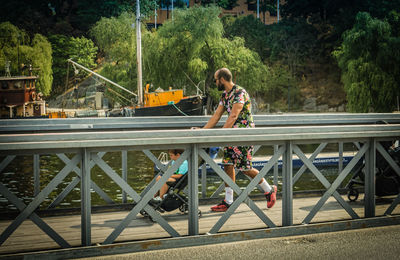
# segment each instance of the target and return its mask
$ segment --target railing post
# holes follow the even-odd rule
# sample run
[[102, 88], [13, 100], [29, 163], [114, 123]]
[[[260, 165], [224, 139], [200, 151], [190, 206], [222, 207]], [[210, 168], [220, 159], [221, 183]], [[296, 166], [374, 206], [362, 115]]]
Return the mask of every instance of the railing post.
[[371, 138], [369, 142], [369, 147], [365, 155], [365, 193], [364, 197], [365, 213], [365, 217], [375, 217], [375, 180], [376, 158], [376, 142], [374, 138]]
[[206, 195], [207, 187], [207, 167], [206, 162], [204, 162], [201, 168], [201, 178], [202, 190], [201, 195], [202, 193], [202, 198], [204, 199], [208, 196]]
[[188, 182], [189, 194], [189, 212], [188, 231], [189, 235], [199, 235], [199, 226], [198, 219], [199, 221], [198, 210], [198, 150], [198, 146], [194, 143], [190, 148], [191, 150], [189, 162]]
[[293, 225], [293, 178], [292, 174], [293, 170], [292, 163], [292, 142], [289, 141], [285, 143], [286, 148], [283, 155], [282, 176], [283, 180], [282, 189], [282, 226], [289, 226]]
[[[274, 173], [273, 181], [274, 185], [278, 185], [278, 174], [279, 166], [277, 161], [274, 165], [273, 175]], [[273, 146], [274, 150], [274, 154], [276, 154], [278, 152], [279, 146], [277, 145], [275, 145]]]
[[90, 152], [86, 148], [82, 149], [81, 172], [81, 231], [81, 240], [82, 246], [87, 246], [91, 245], [91, 197], [90, 186], [91, 188], [90, 182], [91, 178], [90, 177]]
[[34, 196], [36, 197], [40, 192], [40, 158], [39, 154], [34, 154], [33, 157], [33, 165], [34, 183]]
[[[122, 157], [121, 155], [122, 161], [122, 178], [126, 183], [127, 181], [127, 150], [123, 150], [122, 153]], [[122, 192], [122, 203], [127, 203], [127, 194], [123, 189]]]
[[343, 142], [339, 142], [338, 146], [339, 145], [338, 149], [339, 148], [339, 155], [338, 170], [339, 175], [342, 172], [343, 168]]

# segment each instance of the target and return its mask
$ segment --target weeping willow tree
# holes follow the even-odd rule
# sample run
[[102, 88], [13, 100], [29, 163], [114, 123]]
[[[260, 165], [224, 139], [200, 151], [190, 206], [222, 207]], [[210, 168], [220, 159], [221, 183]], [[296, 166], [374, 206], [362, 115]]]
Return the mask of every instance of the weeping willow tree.
[[46, 96], [50, 94], [53, 80], [52, 71], [52, 50], [51, 45], [47, 39], [47, 38], [42, 35], [36, 33], [31, 40], [27, 33], [8, 22], [0, 23], [0, 67], [1, 69], [5, 68], [5, 62], [10, 61], [11, 65], [10, 71], [12, 75], [19, 75], [21, 71], [21, 64], [30, 65], [35, 69], [34, 74], [39, 76], [36, 86], [38, 91], [43, 93]]
[[[118, 17], [104, 18], [101, 19], [91, 28], [90, 33], [94, 38], [96, 43], [104, 57], [104, 61], [102, 63], [102, 67], [99, 73], [135, 93], [137, 89], [137, 76], [136, 53], [136, 44], [135, 15], [131, 13], [125, 12]], [[109, 89], [110, 93], [107, 94], [118, 100], [122, 104], [129, 104], [131, 97], [119, 89]], [[142, 30], [143, 34], [148, 33], [142, 24]]]
[[[160, 87], [166, 89], [170, 87], [185, 89], [187, 95], [195, 93], [197, 85], [200, 89], [205, 88], [207, 93], [216, 98], [220, 95], [214, 87], [213, 76], [216, 70], [222, 67], [227, 67], [232, 71], [235, 82], [244, 87], [253, 95], [261, 93], [267, 93], [272, 88], [270, 68], [263, 63], [257, 53], [245, 47], [245, 41], [241, 38], [226, 39], [223, 35], [223, 26], [219, 17], [221, 9], [212, 5], [211, 7], [193, 7], [189, 9], [175, 10], [173, 20], [166, 21], [157, 31], [150, 32], [143, 28], [142, 33], [143, 69], [143, 83], [153, 83], [154, 88]], [[101, 74], [135, 92], [137, 84], [136, 63], [136, 34], [132, 24], [135, 19], [133, 14], [125, 13], [118, 17], [102, 19], [90, 30], [104, 56], [104, 62]]]
[[258, 54], [245, 47], [245, 41], [241, 38], [235, 38], [231, 40], [223, 37], [223, 26], [219, 17], [220, 11], [218, 7], [213, 6], [209, 7], [195, 7], [185, 10], [177, 10], [173, 21], [168, 21], [156, 32], [146, 37], [144, 42], [145, 70], [153, 83], [164, 88], [170, 86], [181, 87], [186, 86], [188, 90], [195, 91], [194, 85], [198, 85], [203, 82], [207, 92], [216, 98], [220, 95], [213, 86], [213, 76], [216, 70], [222, 67], [228, 67], [232, 72], [236, 83], [241, 85], [252, 93], [265, 90], [268, 86], [267, 78], [269, 69], [262, 62]]
[[[399, 67], [400, 61], [400, 35], [395, 35], [389, 22], [373, 18], [367, 13], [358, 13], [354, 27], [350, 30], [345, 32], [343, 36], [343, 42], [341, 46], [334, 54], [342, 71], [342, 80], [347, 93], [348, 109], [354, 112], [392, 112], [395, 108], [396, 100], [399, 95], [399, 89], [400, 71]], [[397, 21], [399, 16], [394, 13], [392, 15], [397, 16]]]

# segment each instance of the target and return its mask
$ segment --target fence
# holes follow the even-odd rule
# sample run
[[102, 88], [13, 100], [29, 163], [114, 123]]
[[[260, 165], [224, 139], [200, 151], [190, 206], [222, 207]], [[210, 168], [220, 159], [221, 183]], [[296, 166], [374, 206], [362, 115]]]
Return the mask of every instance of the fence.
[[[8, 190], [5, 184], [0, 183], [0, 194], [17, 207], [20, 213], [0, 235], [0, 246], [24, 221], [29, 218], [63, 248], [70, 247], [69, 243], [40, 218], [35, 211], [45, 199], [70, 172], [74, 171], [77, 175], [69, 187], [53, 203], [59, 202], [72, 186], [80, 183], [81, 199], [81, 246], [92, 245], [91, 234], [91, 188], [107, 201], [112, 200], [91, 179], [90, 173], [93, 166], [97, 165], [130, 197], [135, 201], [135, 205], [129, 213], [104, 240], [102, 244], [111, 244], [143, 209], [173, 238], [181, 235], [157, 212], [147, 203], [185, 159], [189, 162], [189, 179], [188, 186], [189, 208], [188, 232], [190, 236], [199, 235], [199, 218], [198, 214], [199, 198], [198, 189], [199, 179], [198, 174], [199, 158], [204, 159], [218, 175], [225, 182], [233, 189], [237, 196], [234, 202], [209, 231], [210, 234], [216, 234], [241, 203], [246, 203], [250, 208], [268, 228], [277, 226], [254, 202], [248, 195], [257, 185], [259, 181], [271, 171], [278, 160], [282, 157], [282, 226], [293, 226], [293, 185], [303, 172], [293, 175], [292, 159], [294, 155], [298, 156], [308, 168], [324, 186], [326, 190], [317, 203], [304, 219], [303, 223], [310, 223], [327, 200], [333, 196], [353, 220], [361, 218], [338, 193], [337, 189], [358, 162], [363, 159], [366, 166], [365, 175], [365, 218], [375, 217], [375, 190], [374, 179], [376, 159], [376, 153], [379, 152], [400, 177], [400, 168], [379, 142], [400, 139], [400, 124], [389, 125], [340, 125], [261, 127], [250, 129], [165, 130], [132, 131], [128, 130], [122, 131], [82, 132], [26, 133], [0, 134], [0, 154], [3, 159], [0, 165], [0, 173], [17, 155], [34, 155], [34, 171], [38, 171], [38, 159], [41, 154], [56, 154], [65, 162], [65, 167], [41, 190], [35, 189], [35, 198], [27, 205]], [[227, 146], [230, 145], [275, 146], [274, 154], [257, 176], [243, 190], [226, 175], [204, 149], [213, 146]], [[142, 151], [165, 172], [159, 182], [153, 181], [139, 194], [102, 159], [104, 153], [112, 151], [123, 151], [123, 157], [129, 149]], [[311, 162], [327, 143], [356, 142], [360, 144], [360, 148], [354, 157], [340, 172], [335, 180], [331, 184]], [[168, 149], [172, 147], [186, 150], [173, 166], [168, 168], [161, 164], [151, 151]], [[311, 157], [307, 158], [299, 146], [300, 144], [320, 144]], [[387, 209], [385, 215], [390, 215], [400, 201], [400, 194]], [[74, 155], [67, 158], [66, 153]]]

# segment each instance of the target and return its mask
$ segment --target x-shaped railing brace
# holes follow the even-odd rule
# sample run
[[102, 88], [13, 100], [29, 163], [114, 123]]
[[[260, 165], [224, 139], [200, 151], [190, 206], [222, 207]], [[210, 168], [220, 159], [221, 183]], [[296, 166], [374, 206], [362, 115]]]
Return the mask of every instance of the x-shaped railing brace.
[[274, 155], [263, 168], [258, 174], [249, 184], [243, 192], [238, 185], [232, 181], [232, 180], [211, 158], [203, 149], [199, 149], [199, 154], [210, 166], [223, 180], [224, 182], [228, 184], [238, 196], [228, 209], [212, 228], [209, 233], [213, 234], [217, 233], [224, 224], [239, 206], [244, 201], [249, 207], [267, 226], [272, 227], [276, 226], [263, 212], [248, 196], [251, 192], [274, 165], [282, 155], [285, 151], [286, 148], [283, 145]]
[[[376, 145], [377, 147], [377, 149], [379, 152], [385, 159], [396, 173], [399, 177], [400, 175], [400, 168], [390, 155], [388, 153], [378, 141]], [[386, 215], [390, 215], [398, 204], [400, 203], [400, 193], [385, 212], [384, 214]]]
[[367, 142], [357, 153], [349, 163], [342, 171], [338, 176], [335, 181], [331, 184], [304, 154], [298, 147], [297, 145], [293, 145], [293, 150], [299, 157], [303, 162], [311, 171], [324, 186], [327, 190], [303, 221], [304, 224], [309, 224], [316, 214], [326, 202], [330, 196], [333, 196], [338, 202], [349, 214], [353, 219], [357, 219], [359, 217], [344, 199], [340, 195], [336, 190], [347, 176], [353, 168], [366, 152], [370, 145]]
[[[120, 234], [139, 213], [141, 210], [145, 210], [153, 220], [160, 224], [171, 236], [176, 237], [180, 235], [175, 229], [171, 227], [165, 219], [152, 207], [147, 204], [153, 196], [166, 182], [185, 160], [189, 157], [190, 153], [189, 149], [186, 149], [185, 151], [173, 165], [165, 171], [160, 180], [153, 184], [153, 182], [149, 184], [152, 187], [140, 195], [130, 186], [108, 165], [100, 158], [96, 155], [92, 155], [92, 160], [118, 185], [133, 199], [136, 204], [124, 219], [105, 240], [102, 244], [112, 244]], [[187, 174], [198, 174], [196, 173], [189, 173]]]
[[[81, 170], [79, 167], [75, 167], [73, 170], [78, 176], [75, 177], [67, 186], [56, 198], [48, 207], [49, 208], [53, 208], [59, 204], [80, 182], [81, 180]], [[105, 201], [109, 204], [114, 204], [115, 202], [98, 186], [95, 182], [91, 181], [91, 188]], [[70, 159], [64, 154], [57, 154], [57, 156], [66, 164], [70, 163]], [[95, 165], [94, 161], [90, 161], [90, 163], [89, 168], [92, 169]], [[97, 155], [101, 158], [104, 156], [105, 152], [102, 152]]]
[[53, 230], [38, 217], [34, 212], [39, 206], [46, 198], [65, 178], [76, 166], [81, 160], [81, 155], [77, 154], [70, 161], [49, 183], [32, 201], [28, 206], [24, 207], [24, 204], [8, 191], [8, 189], [3, 185], [0, 186], [0, 192], [12, 203], [21, 211], [17, 217], [3, 232], [0, 236], [0, 245], [2, 245], [13, 232], [28, 218], [30, 218], [36, 224], [58, 244], [63, 247], [70, 247], [70, 245], [63, 239]]
[[[217, 198], [222, 191], [223, 191], [225, 187], [224, 183], [221, 183], [219, 187], [216, 190], [210, 197], [211, 198]], [[260, 149], [261, 145], [258, 145], [254, 147], [254, 149], [253, 154], [254, 154]], [[235, 170], [235, 176], [239, 174], [240, 171]], [[251, 178], [249, 176], [245, 175], [247, 178], [251, 180]], [[260, 186], [259, 188], [259, 185], [257, 185], [260, 191], [262, 190]]]

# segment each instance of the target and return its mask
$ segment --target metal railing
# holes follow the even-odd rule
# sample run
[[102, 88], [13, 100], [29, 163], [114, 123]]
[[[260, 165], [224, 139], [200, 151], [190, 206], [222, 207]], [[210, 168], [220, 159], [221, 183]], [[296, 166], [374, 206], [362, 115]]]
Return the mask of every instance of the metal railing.
[[[42, 154], [57, 154], [66, 165], [42, 190], [36, 190], [34, 199], [27, 205], [9, 191], [4, 184], [0, 182], [0, 193], [21, 212], [0, 235], [0, 246], [28, 217], [63, 248], [71, 246], [61, 236], [36, 215], [35, 211], [46, 198], [70, 172], [74, 171], [77, 175], [73, 182], [76, 186], [80, 182], [81, 198], [81, 246], [91, 245], [91, 187], [99, 194], [104, 193], [91, 179], [90, 174], [92, 166], [97, 165], [135, 202], [135, 206], [103, 242], [103, 244], [112, 244], [115, 240], [140, 211], [144, 210], [172, 237], [181, 236], [163, 217], [147, 203], [185, 159], [189, 161], [188, 184], [189, 210], [188, 235], [199, 235], [199, 225], [198, 206], [199, 202], [198, 186], [199, 182], [198, 171], [199, 158], [204, 159], [225, 183], [231, 186], [237, 196], [234, 202], [209, 231], [208, 233], [217, 233], [241, 203], [246, 203], [267, 227], [276, 227], [276, 225], [248, 196], [262, 178], [267, 175], [282, 156], [282, 226], [293, 226], [293, 183], [299, 176], [293, 176], [292, 162], [294, 154], [300, 158], [304, 164], [318, 179], [327, 190], [303, 221], [303, 223], [310, 223], [329, 197], [333, 196], [346, 211], [352, 219], [361, 218], [338, 193], [336, 189], [360, 160], [365, 160], [365, 218], [375, 217], [375, 189], [374, 180], [376, 151], [381, 154], [399, 176], [400, 168], [379, 142], [386, 140], [395, 140], [400, 138], [400, 124], [389, 125], [343, 125], [262, 127], [251, 129], [166, 130], [137, 131], [75, 132], [0, 134], [0, 155], [4, 157], [0, 165], [0, 173], [16, 156], [29, 154], [38, 157]], [[243, 191], [235, 182], [234, 183], [203, 149], [212, 146], [227, 146], [242, 145], [277, 146], [272, 157]], [[144, 152], [164, 173], [159, 182], [153, 181], [139, 194], [101, 158], [105, 153], [112, 151], [127, 151], [139, 150]], [[341, 171], [335, 181], [330, 183], [312, 163], [312, 158], [307, 158], [298, 145], [304, 144], [339, 143], [342, 142], [360, 142], [360, 149], [346, 167]], [[164, 150], [170, 148], [181, 148], [186, 150], [172, 167], [167, 168], [152, 154], [151, 150]], [[400, 194], [384, 213], [391, 214], [394, 208], [400, 201]], [[72, 158], [65, 156], [66, 153], [73, 154]], [[36, 171], [38, 166], [34, 164]]]
[[[201, 127], [209, 120], [210, 116], [192, 116], [188, 117], [178, 116], [172, 117], [119, 117], [97, 118], [78, 118], [56, 119], [6, 119], [0, 120], [0, 133], [31, 132], [70, 131], [90, 131], [113, 130], [120, 130], [124, 129], [128, 130], [159, 129], [174, 129], [195, 127]], [[345, 113], [321, 113], [319, 114], [285, 114], [255, 115], [254, 119], [257, 127], [280, 126], [313, 125], [343, 125], [366, 124], [373, 124], [379, 121], [384, 121], [388, 123], [400, 123], [400, 114], [390, 113], [373, 113], [367, 114]], [[216, 127], [221, 127], [227, 118], [224, 115]]]

